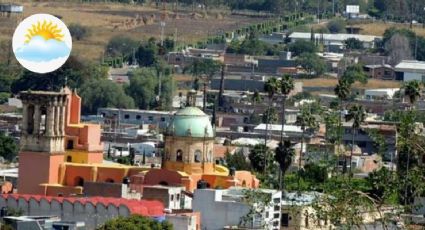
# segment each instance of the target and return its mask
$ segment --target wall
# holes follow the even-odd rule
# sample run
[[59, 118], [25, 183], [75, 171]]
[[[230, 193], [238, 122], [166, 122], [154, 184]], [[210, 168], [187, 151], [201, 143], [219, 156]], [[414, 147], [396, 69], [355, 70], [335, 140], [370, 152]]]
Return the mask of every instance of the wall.
[[[193, 211], [203, 213], [204, 215], [201, 215], [201, 229], [216, 230], [222, 230], [226, 226], [235, 226], [239, 224], [241, 218], [249, 212], [250, 208], [249, 206], [241, 203], [229, 201], [216, 201], [216, 199], [220, 199], [223, 192], [223, 190], [209, 190], [197, 189], [195, 191], [192, 205], [193, 207]], [[204, 214], [208, 212], [208, 216]]]
[[409, 81], [418, 80], [419, 82], [423, 82], [422, 77], [424, 74], [420, 73], [406, 72], [404, 72], [404, 73], [404, 77], [403, 81], [405, 82]]

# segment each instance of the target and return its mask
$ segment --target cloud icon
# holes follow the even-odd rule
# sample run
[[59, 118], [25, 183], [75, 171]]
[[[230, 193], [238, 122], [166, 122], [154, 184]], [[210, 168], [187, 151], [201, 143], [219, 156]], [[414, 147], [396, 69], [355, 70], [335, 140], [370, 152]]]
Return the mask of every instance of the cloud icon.
[[53, 60], [59, 58], [68, 57], [71, 51], [69, 47], [64, 43], [66, 42], [59, 41], [55, 39], [49, 39], [47, 40], [41, 36], [37, 35], [33, 36], [29, 42], [16, 49], [15, 54], [18, 59], [22, 59], [27, 61], [36, 62], [44, 62]]

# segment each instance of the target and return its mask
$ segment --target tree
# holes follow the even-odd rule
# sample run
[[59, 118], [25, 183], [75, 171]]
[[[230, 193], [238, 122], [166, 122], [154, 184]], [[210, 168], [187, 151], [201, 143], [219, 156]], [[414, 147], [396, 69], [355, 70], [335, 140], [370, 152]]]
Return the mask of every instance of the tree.
[[364, 108], [360, 105], [353, 105], [349, 110], [347, 115], [346, 116], [346, 121], [353, 121], [352, 128], [352, 143], [350, 157], [350, 170], [349, 168], [350, 177], [352, 177], [352, 159], [354, 150], [355, 140], [355, 136], [362, 123], [364, 122], [366, 115]]
[[152, 42], [147, 42], [147, 43], [140, 45], [137, 50], [135, 54], [136, 59], [138, 64], [141, 66], [146, 67], [150, 67], [154, 65], [158, 60], [157, 54], [158, 52], [158, 48], [156, 44]]
[[296, 56], [298, 56], [304, 53], [313, 53], [317, 52], [317, 48], [314, 42], [302, 40], [298, 40], [289, 45], [289, 51], [290, 51]]
[[253, 169], [258, 172], [265, 172], [268, 164], [268, 161], [270, 161], [269, 156], [268, 158], [270, 150], [269, 149], [266, 145], [262, 144], [256, 144], [251, 150], [248, 156], [252, 169]]
[[268, 95], [269, 101], [268, 108], [265, 118], [263, 114], [263, 121], [266, 121], [265, 144], [266, 145], [267, 145], [268, 133], [268, 123], [270, 122], [271, 118], [271, 113], [270, 109], [274, 99], [274, 97], [277, 93], [279, 91], [279, 87], [280, 83], [278, 79], [274, 77], [272, 77], [267, 80], [264, 85], [264, 90]]
[[297, 59], [297, 63], [303, 67], [307, 72], [309, 76], [319, 76], [323, 74], [326, 70], [326, 65], [325, 63], [317, 54], [313, 53], [304, 53], [300, 55], [299, 55]]
[[412, 81], [411, 81], [404, 83], [403, 87], [404, 89], [404, 94], [409, 100], [410, 104], [410, 108], [413, 109], [416, 102], [421, 96], [421, 84], [416, 80]]
[[292, 77], [288, 75], [285, 75], [281, 78], [280, 83], [280, 92], [281, 92], [283, 96], [282, 107], [282, 116], [281, 120], [282, 124], [281, 133], [281, 141], [283, 144], [283, 136], [285, 121], [285, 105], [287, 98], [290, 93], [294, 88], [294, 82]]
[[358, 39], [354, 38], [348, 38], [348, 39], [344, 41], [345, 45], [346, 48], [352, 50], [360, 50], [364, 49], [363, 43]]
[[112, 56], [120, 56], [124, 57], [124, 60], [129, 60], [132, 56], [134, 51], [138, 48], [139, 44], [139, 42], [125, 35], [118, 35], [111, 38], [106, 46], [105, 51], [106, 54]]
[[[314, 130], [318, 128], [318, 124], [315, 117], [311, 112], [311, 108], [309, 106], [305, 106], [301, 108], [301, 113], [297, 116], [295, 124], [301, 127], [302, 132], [301, 141], [301, 145], [299, 159], [299, 174], [300, 174], [302, 166], [303, 151], [305, 134], [307, 130]], [[298, 185], [300, 182], [300, 176], [298, 176]]]
[[[136, 105], [140, 109], [149, 109], [157, 107], [159, 104], [162, 108], [166, 109], [171, 107], [174, 88], [173, 78], [169, 75], [166, 75], [168, 71], [163, 71], [160, 73], [153, 68], [141, 68], [136, 70], [135, 70], [130, 73], [130, 83], [125, 90], [128, 95], [132, 97]], [[161, 92], [160, 101], [158, 101], [157, 95], [158, 95], [160, 85], [161, 87]], [[162, 72], [164, 72], [164, 75], [159, 78], [159, 74], [163, 75]], [[161, 81], [161, 84], [158, 82]]]
[[0, 132], [0, 156], [4, 158], [5, 160], [12, 161], [16, 156], [18, 152], [18, 146], [13, 138], [5, 135], [3, 132]]
[[86, 83], [81, 87], [80, 91], [80, 95], [83, 101], [82, 104], [82, 110], [83, 114], [90, 114], [97, 113], [97, 108], [107, 107], [124, 108], [122, 109], [134, 108], [134, 102], [132, 98], [125, 94], [124, 90], [122, 86], [118, 85], [111, 81], [106, 79], [102, 79], [100, 80], [93, 80]]
[[245, 170], [249, 171], [251, 168], [250, 164], [243, 153], [243, 151], [238, 151], [237, 153], [231, 154], [227, 152], [225, 156], [226, 166], [230, 169], [232, 168], [236, 170]]
[[327, 23], [327, 27], [331, 33], [343, 33], [345, 30], [346, 22], [344, 20], [340, 19], [336, 19], [332, 20]]
[[364, 72], [363, 67], [361, 64], [354, 64], [356, 65], [349, 66], [344, 72], [341, 78], [344, 80], [345, 80], [351, 85], [355, 83], [356, 81], [362, 83], [362, 84], [366, 84], [368, 81], [368, 75]]
[[89, 28], [78, 23], [73, 23], [69, 25], [68, 28], [73, 38], [77, 40], [78, 41], [82, 40], [90, 35], [90, 32]]
[[409, 38], [404, 35], [397, 33], [392, 36], [391, 37], [388, 42], [385, 43], [385, 47], [388, 53], [389, 59], [389, 61], [391, 65], [395, 65], [399, 63], [400, 61], [405, 60], [409, 60], [413, 58], [411, 45], [409, 43]]
[[275, 150], [275, 161], [279, 163], [279, 170], [280, 168], [279, 175], [279, 189], [282, 190], [283, 188], [282, 182], [282, 178], [284, 178], [286, 172], [289, 168], [292, 162], [295, 151], [290, 141], [281, 141], [278, 146]]
[[56, 71], [44, 74], [40, 74], [25, 70], [21, 74], [19, 78], [12, 83], [11, 88], [12, 93], [16, 94], [21, 91], [28, 90], [40, 90], [59, 91], [62, 87], [66, 85], [72, 89], [80, 88], [87, 81], [95, 79], [107, 79], [107, 67], [103, 67], [96, 64], [88, 63], [84, 63], [74, 56], [70, 56], [63, 66]]
[[[347, 100], [350, 94], [351, 86], [351, 85], [347, 79], [339, 79], [338, 83], [334, 90], [334, 91], [337, 96], [339, 100], [339, 105], [338, 124], [338, 151], [342, 141], [342, 130], [343, 132], [342, 126], [342, 122], [341, 118], [343, 111], [344, 107], [343, 102]], [[344, 172], [346, 168], [346, 165], [344, 165]]]
[[168, 222], [167, 221], [159, 222], [149, 218], [137, 215], [132, 215], [129, 217], [124, 217], [120, 216], [116, 218], [108, 220], [108, 221], [96, 229], [99, 230], [114, 230], [118, 229], [123, 230], [173, 230], [173, 226]]

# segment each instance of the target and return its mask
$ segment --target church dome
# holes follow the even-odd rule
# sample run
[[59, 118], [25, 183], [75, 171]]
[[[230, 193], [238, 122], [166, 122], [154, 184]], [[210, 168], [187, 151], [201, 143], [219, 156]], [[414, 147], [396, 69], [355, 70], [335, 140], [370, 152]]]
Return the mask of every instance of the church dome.
[[168, 133], [173, 136], [184, 137], [191, 137], [202, 138], [207, 137], [209, 138], [214, 137], [214, 134], [210, 120], [208, 115], [206, 115], [203, 111], [196, 107], [187, 107], [177, 111], [174, 115], [170, 124], [168, 128]]

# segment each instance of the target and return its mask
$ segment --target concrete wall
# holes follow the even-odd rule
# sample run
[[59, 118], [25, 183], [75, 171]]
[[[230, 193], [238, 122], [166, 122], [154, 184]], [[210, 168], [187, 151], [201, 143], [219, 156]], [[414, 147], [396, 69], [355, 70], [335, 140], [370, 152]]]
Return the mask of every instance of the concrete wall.
[[216, 201], [218, 197], [220, 200], [223, 190], [208, 190], [196, 189], [194, 195], [192, 206], [193, 206], [193, 211], [202, 213], [201, 218], [201, 229], [216, 230], [222, 230], [226, 226], [235, 226], [239, 225], [241, 218], [249, 212], [250, 208], [249, 206], [241, 203], [229, 201]]

